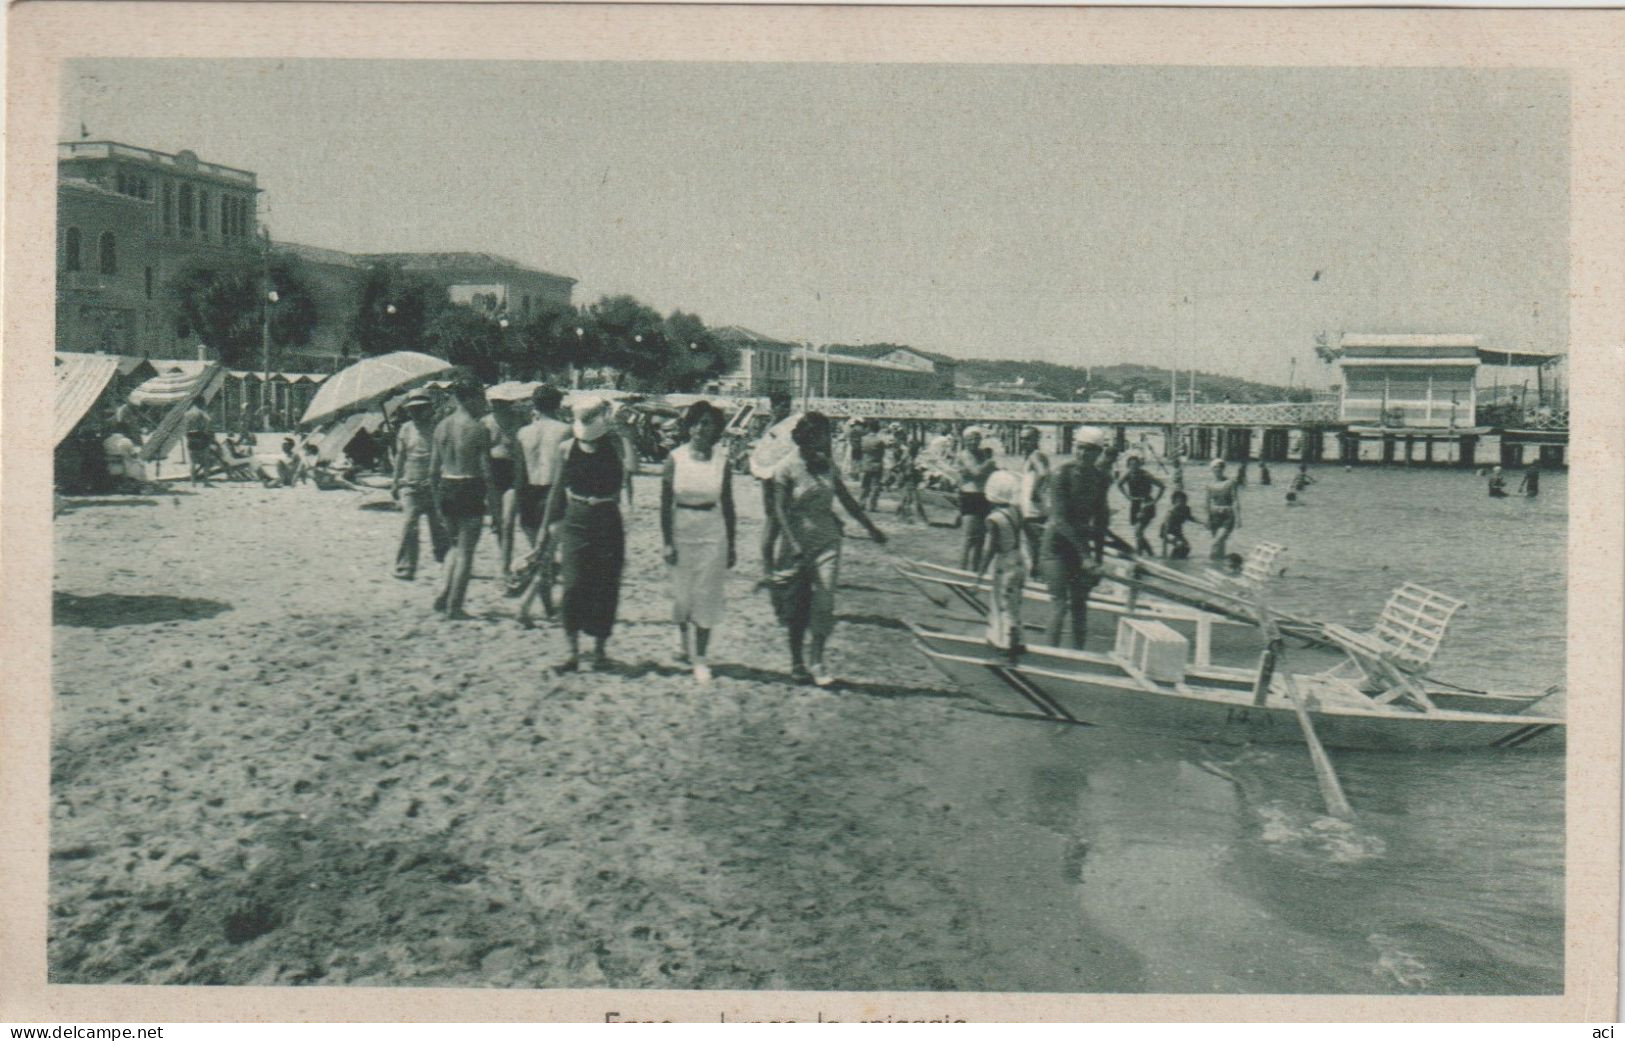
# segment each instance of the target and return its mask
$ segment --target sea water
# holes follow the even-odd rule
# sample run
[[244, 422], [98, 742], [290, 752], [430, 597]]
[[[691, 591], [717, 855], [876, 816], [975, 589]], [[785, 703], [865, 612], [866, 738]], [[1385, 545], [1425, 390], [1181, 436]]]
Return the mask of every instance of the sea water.
[[[1326, 817], [1307, 752], [1291, 746], [1242, 748], [1092, 728], [984, 717], [974, 753], [991, 771], [982, 783], [1011, 790], [1011, 816], [1057, 834], [1066, 853], [1054, 875], [1079, 919], [1132, 952], [1136, 968], [1125, 988], [1164, 992], [1538, 994], [1561, 993], [1563, 983], [1564, 757], [1561, 752], [1374, 753], [1333, 749], [1331, 755], [1356, 815], [1350, 823]], [[1279, 607], [1361, 628], [1371, 625], [1392, 589], [1409, 580], [1465, 600], [1436, 663], [1438, 673], [1468, 686], [1540, 690], [1565, 678], [1566, 477], [1546, 472], [1538, 499], [1490, 499], [1484, 480], [1464, 471], [1321, 467], [1295, 507], [1284, 502], [1293, 467], [1282, 465], [1272, 487], [1259, 487], [1254, 466], [1232, 548], [1242, 553], [1261, 540], [1286, 545], [1271, 592]], [[1012, 973], [987, 983], [1013, 989], [1052, 989], [1068, 981]], [[1201, 513], [1200, 472], [1189, 470], [1193, 503]], [[1089, 972], [1080, 970], [1071, 985], [1089, 990]], [[1203, 532], [1192, 541], [1198, 557], [1209, 547]]]

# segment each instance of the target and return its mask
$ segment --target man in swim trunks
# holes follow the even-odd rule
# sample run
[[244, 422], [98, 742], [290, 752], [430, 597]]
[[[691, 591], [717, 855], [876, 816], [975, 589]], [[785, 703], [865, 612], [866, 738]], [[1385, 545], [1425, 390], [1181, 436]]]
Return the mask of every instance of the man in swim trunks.
[[1086, 636], [1088, 595], [1099, 580], [1108, 513], [1107, 498], [1111, 485], [1111, 474], [1100, 465], [1104, 454], [1105, 432], [1097, 427], [1083, 427], [1076, 433], [1076, 456], [1062, 464], [1052, 473], [1050, 511], [1043, 544], [1043, 567], [1052, 599], [1052, 613], [1048, 629], [1048, 643], [1059, 647], [1061, 634], [1069, 617], [1072, 624], [1072, 647], [1082, 650]]
[[1209, 554], [1216, 561], [1225, 559], [1227, 539], [1240, 524], [1238, 476], [1227, 476], [1225, 462], [1221, 458], [1211, 461], [1212, 479], [1206, 490], [1206, 507], [1208, 527], [1214, 539]]
[[443, 587], [433, 606], [449, 619], [467, 618], [463, 605], [482, 522], [489, 511], [493, 528], [500, 536], [501, 504], [491, 465], [491, 434], [480, 418], [485, 401], [481, 387], [471, 380], [458, 380], [451, 389], [457, 407], [436, 426], [432, 440], [430, 476], [436, 506], [456, 544], [448, 559]]
[[974, 571], [979, 571], [988, 505], [984, 492], [986, 482], [997, 467], [993, 460], [981, 452], [983, 433], [979, 427], [969, 427], [962, 433], [962, 447], [955, 460], [959, 492], [959, 515], [955, 526], [964, 525], [965, 534], [961, 558], [961, 568]]
[[1019, 447], [1023, 457], [1019, 503], [1023, 533], [1030, 557], [1030, 577], [1039, 578], [1044, 530], [1047, 524], [1050, 502], [1049, 486], [1052, 473], [1051, 459], [1041, 448], [1042, 434], [1035, 426], [1025, 426], [1020, 433]]
[[1130, 501], [1130, 521], [1134, 528], [1136, 553], [1153, 555], [1155, 551], [1146, 537], [1146, 532], [1156, 513], [1156, 505], [1165, 491], [1164, 483], [1144, 469], [1142, 459], [1137, 455], [1132, 454], [1127, 457], [1124, 474], [1118, 482], [1118, 488]]

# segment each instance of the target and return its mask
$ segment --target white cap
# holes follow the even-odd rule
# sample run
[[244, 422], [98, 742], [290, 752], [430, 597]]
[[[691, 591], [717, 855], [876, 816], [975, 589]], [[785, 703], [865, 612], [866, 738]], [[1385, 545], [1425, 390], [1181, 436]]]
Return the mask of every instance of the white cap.
[[1094, 426], [1079, 426], [1075, 432], [1074, 437], [1076, 445], [1104, 447], [1107, 438], [1106, 431], [1102, 428]]
[[1022, 482], [1020, 476], [1013, 471], [1000, 469], [989, 476], [985, 486], [984, 493], [989, 502], [1001, 505], [1014, 503], [1020, 495]]

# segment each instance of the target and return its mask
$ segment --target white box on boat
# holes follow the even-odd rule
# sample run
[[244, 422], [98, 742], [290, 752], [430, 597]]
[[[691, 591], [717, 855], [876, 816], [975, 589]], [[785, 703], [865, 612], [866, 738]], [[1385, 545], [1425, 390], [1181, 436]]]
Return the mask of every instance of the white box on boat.
[[1160, 621], [1124, 617], [1120, 619], [1116, 630], [1115, 655], [1154, 681], [1165, 683], [1180, 682], [1184, 677], [1188, 660], [1189, 646], [1187, 638]]

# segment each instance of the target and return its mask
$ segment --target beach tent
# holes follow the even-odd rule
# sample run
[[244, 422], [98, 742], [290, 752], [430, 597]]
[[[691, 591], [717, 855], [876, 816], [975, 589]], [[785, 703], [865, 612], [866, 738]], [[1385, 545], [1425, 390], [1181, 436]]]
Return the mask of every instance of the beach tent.
[[[226, 371], [220, 364], [204, 362], [202, 371], [189, 381], [190, 389], [179, 396], [149, 402], [153, 404], [167, 404], [168, 411], [158, 426], [147, 438], [142, 447], [141, 458], [145, 461], [159, 460], [167, 457], [177, 441], [181, 439], [184, 415], [192, 401], [209, 402], [225, 383]], [[149, 404], [136, 398], [152, 381], [131, 394], [131, 402], [135, 404]], [[161, 388], [155, 388], [152, 393], [171, 393]], [[157, 378], [163, 380], [176, 374], [167, 373]], [[166, 362], [159, 367], [175, 364]]]
[[[208, 401], [223, 383], [224, 371], [208, 362], [163, 361], [155, 364], [160, 373], [142, 384], [129, 394], [129, 403], [141, 406], [168, 407], [179, 401], [188, 401], [197, 396], [200, 389], [208, 389], [204, 399]], [[206, 386], [205, 377], [216, 373], [221, 378], [206, 381], [212, 386]]]
[[118, 356], [68, 353], [55, 354], [56, 392], [53, 431], [55, 445], [59, 445], [96, 406], [114, 383], [119, 373], [119, 360]]
[[335, 463], [357, 433], [363, 430], [374, 434], [386, 427], [385, 418], [382, 412], [372, 411], [361, 413], [353, 413], [338, 420], [327, 427], [311, 435], [308, 441], [317, 445], [321, 462]]

